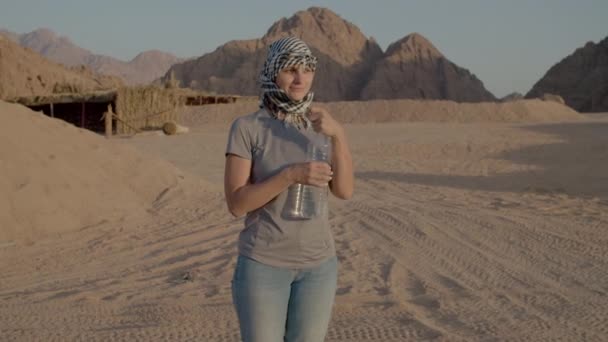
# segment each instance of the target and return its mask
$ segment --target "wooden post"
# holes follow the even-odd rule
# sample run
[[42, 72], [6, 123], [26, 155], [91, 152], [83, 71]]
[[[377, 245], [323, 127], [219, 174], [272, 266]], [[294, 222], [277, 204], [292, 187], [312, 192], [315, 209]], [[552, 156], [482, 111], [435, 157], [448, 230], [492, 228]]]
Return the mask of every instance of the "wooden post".
[[54, 117], [54, 105], [51, 101], [50, 106], [50, 116], [53, 117]]
[[85, 128], [85, 102], [82, 102], [81, 119], [81, 128]]
[[104, 114], [105, 124], [105, 134], [106, 138], [110, 138], [112, 135], [112, 121], [113, 117], [112, 106], [113, 105], [109, 104], [106, 113]]

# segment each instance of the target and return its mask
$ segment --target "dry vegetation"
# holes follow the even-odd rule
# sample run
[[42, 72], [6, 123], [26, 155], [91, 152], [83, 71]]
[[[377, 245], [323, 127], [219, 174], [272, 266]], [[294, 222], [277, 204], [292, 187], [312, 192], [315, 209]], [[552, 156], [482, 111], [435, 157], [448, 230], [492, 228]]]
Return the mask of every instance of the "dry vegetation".
[[178, 109], [183, 106], [184, 100], [179, 91], [168, 88], [164, 89], [156, 86], [140, 86], [138, 87], [124, 87], [119, 89], [117, 94], [116, 109], [118, 122], [117, 129], [117, 133], [122, 134], [126, 134], [135, 133], [137, 129], [159, 129], [167, 122], [172, 121], [176, 121]]

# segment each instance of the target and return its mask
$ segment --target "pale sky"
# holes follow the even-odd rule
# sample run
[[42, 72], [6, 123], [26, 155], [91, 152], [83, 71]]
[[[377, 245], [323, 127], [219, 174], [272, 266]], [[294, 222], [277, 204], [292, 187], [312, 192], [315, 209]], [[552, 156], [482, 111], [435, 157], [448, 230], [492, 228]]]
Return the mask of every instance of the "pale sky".
[[515, 91], [525, 94], [550, 67], [589, 41], [597, 42], [608, 36], [608, 0], [460, 0], [378, 1], [350, 0], [319, 1], [221, 0], [212, 1], [198, 0], [121, 0], [90, 1], [85, 0], [0, 0], [0, 27], [18, 33], [26, 33], [41, 27], [49, 28], [60, 35], [69, 37], [74, 43], [95, 53], [129, 60], [142, 51], [153, 49], [163, 50], [181, 57], [195, 57], [214, 50], [228, 40], [260, 38], [276, 20], [312, 6], [326, 7], [360, 28], [366, 36], [375, 38], [382, 48], [412, 32], [418, 32], [427, 38], [451, 61], [475, 74], [495, 96], [501, 97]]

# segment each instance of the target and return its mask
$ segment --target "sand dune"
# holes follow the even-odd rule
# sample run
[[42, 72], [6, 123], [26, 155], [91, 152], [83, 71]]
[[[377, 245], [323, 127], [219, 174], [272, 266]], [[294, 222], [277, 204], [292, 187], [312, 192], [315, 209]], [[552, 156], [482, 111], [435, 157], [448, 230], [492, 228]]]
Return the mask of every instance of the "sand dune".
[[63, 121], [50, 118], [21, 106], [0, 101], [0, 117], [6, 128], [0, 138], [0, 191], [3, 195], [0, 200], [0, 242], [13, 241], [33, 241], [43, 236], [93, 227], [106, 221], [144, 213], [157, 207], [166, 200], [168, 194], [190, 187], [183, 184], [190, 182], [174, 166], [160, 159], [147, 158], [134, 149], [114, 141], [110, 141], [92, 132], [77, 128]]
[[[357, 174], [356, 192], [352, 201], [331, 200], [331, 222], [341, 263], [338, 295], [327, 341], [556, 341], [605, 341], [608, 329], [608, 117], [585, 117], [541, 102], [525, 103], [527, 110], [516, 110], [493, 121], [486, 117], [507, 107], [489, 107], [487, 115], [464, 107], [425, 109], [431, 117], [413, 117], [384, 114], [389, 122], [356, 122], [345, 125], [352, 144]], [[76, 129], [56, 131], [47, 127], [62, 124], [4, 104], [1, 115], [20, 113], [41, 137], [57, 132], [57, 138], [70, 148], [80, 148], [76, 159], [65, 151], [62, 164], [81, 169], [97, 160], [107, 161], [118, 152], [126, 155], [116, 168], [137, 167], [132, 173], [111, 171], [123, 186], [141, 178], [157, 186], [153, 188], [133, 186], [132, 193], [106, 197], [120, 203], [136, 199], [142, 208], [147, 208], [161, 189], [179, 176], [202, 181], [207, 192], [183, 189], [155, 211], [104, 220], [94, 227], [22, 243], [4, 235], [0, 250], [0, 336], [7, 340], [172, 341], [238, 341], [237, 323], [231, 305], [230, 280], [235, 261], [236, 236], [243, 222], [228, 215], [222, 198], [223, 154], [230, 117], [245, 113], [254, 103], [212, 107], [183, 116], [191, 129], [189, 135], [167, 136], [150, 134], [108, 142]], [[20, 174], [31, 174], [30, 165], [41, 174], [35, 183], [43, 182], [42, 174], [64, 174], [69, 167], [55, 169], [41, 162], [48, 155], [31, 152], [43, 148], [24, 139], [16, 142], [3, 136], [0, 150], [4, 169], [23, 158]], [[338, 116], [394, 105], [390, 101], [362, 105], [330, 104]], [[13, 203], [20, 175], [14, 170], [1, 186], [12, 191], [6, 198]], [[86, 159], [94, 143], [111, 156]], [[101, 186], [87, 178], [74, 185], [80, 188]], [[67, 197], [48, 182], [49, 196]], [[476, 119], [463, 119], [457, 115], [446, 121], [453, 109]], [[48, 151], [67, 147], [47, 139]], [[17, 146], [29, 157], [15, 157]], [[160, 160], [164, 159], [175, 165], [175, 170]]]
[[[317, 103], [325, 107], [341, 122], [351, 124], [393, 122], [454, 122], [462, 123], [469, 122], [523, 122], [528, 123], [537, 122], [576, 121], [584, 118], [581, 114], [564, 105], [554, 102], [538, 100], [521, 100], [502, 103], [495, 102], [475, 103], [458, 103], [453, 101], [437, 100], [377, 100]], [[199, 126], [205, 124], [227, 124], [243, 113], [254, 111], [258, 108], [258, 99], [251, 97], [246, 97], [234, 104], [227, 105], [223, 104], [184, 108], [180, 118], [184, 124], [190, 126]]]

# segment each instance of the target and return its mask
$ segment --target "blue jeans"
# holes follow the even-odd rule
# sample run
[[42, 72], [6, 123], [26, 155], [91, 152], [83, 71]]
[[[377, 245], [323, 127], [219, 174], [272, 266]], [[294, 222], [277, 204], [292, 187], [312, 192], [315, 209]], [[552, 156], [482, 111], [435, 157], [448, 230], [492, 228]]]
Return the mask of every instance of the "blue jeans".
[[233, 299], [240, 325], [241, 338], [245, 342], [320, 342], [324, 340], [330, 319], [337, 286], [337, 257], [332, 257], [318, 266], [308, 269], [292, 269], [272, 267], [243, 256], [239, 255], [232, 283], [232, 289]]

